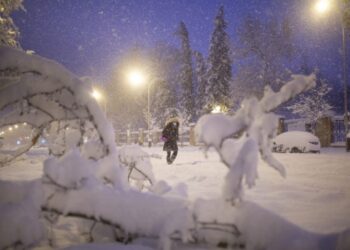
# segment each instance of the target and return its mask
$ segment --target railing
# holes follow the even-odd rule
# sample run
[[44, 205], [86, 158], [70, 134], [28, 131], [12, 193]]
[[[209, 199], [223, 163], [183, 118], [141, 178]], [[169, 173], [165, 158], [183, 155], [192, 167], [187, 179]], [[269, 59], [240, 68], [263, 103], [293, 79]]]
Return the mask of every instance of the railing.
[[[326, 140], [325, 145], [327, 145], [339, 143], [344, 143], [345, 141], [345, 131], [344, 120], [342, 116], [334, 116], [327, 119], [321, 118], [316, 125], [316, 129], [317, 130], [318, 127], [324, 127], [320, 131], [319, 137], [323, 137], [320, 135], [324, 135], [328, 134], [330, 135], [329, 139]], [[285, 131], [294, 130], [299, 130], [308, 131], [308, 124], [306, 124], [305, 120], [301, 119], [292, 119], [288, 120], [283, 120], [283, 125], [282, 125]], [[327, 123], [331, 123], [329, 124], [327, 126]], [[317, 131], [316, 131], [316, 135], [317, 135]]]
[[[129, 130], [125, 131], [116, 131], [116, 138], [115, 138], [117, 145], [133, 144], [146, 145], [147, 143], [147, 135], [148, 131], [143, 129], [133, 131]], [[191, 145], [196, 145], [194, 133], [194, 127], [192, 126], [190, 127], [180, 128], [179, 133], [179, 139], [178, 143], [180, 146]], [[152, 144], [153, 145], [162, 145], [164, 141], [161, 141], [161, 137], [162, 131], [161, 129], [154, 129], [150, 131], [150, 136]]]

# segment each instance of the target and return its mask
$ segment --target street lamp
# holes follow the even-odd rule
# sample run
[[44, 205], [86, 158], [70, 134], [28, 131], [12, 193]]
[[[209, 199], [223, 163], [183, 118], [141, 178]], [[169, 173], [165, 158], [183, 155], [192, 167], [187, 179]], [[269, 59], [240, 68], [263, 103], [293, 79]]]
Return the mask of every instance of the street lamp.
[[[341, 14], [341, 18], [342, 40], [342, 52], [343, 66], [342, 64], [343, 70], [344, 94], [344, 119], [345, 135], [346, 151], [350, 151], [350, 145], [348, 145], [347, 140], [347, 135], [349, 131], [348, 124], [349, 120], [348, 119], [348, 98], [347, 89], [348, 85], [347, 58], [347, 37], [345, 24], [343, 18], [344, 12], [342, 12]], [[318, 0], [315, 5], [315, 9], [318, 14], [323, 14], [327, 12], [331, 9], [332, 5], [330, 0]]]
[[151, 147], [152, 141], [151, 142], [150, 129], [150, 115], [151, 117], [150, 110], [150, 85], [151, 85], [149, 81], [147, 82], [147, 77], [145, 73], [142, 70], [134, 68], [134, 69], [129, 70], [127, 73], [127, 79], [130, 84], [134, 87], [138, 87], [147, 83], [147, 128], [148, 131], [147, 136], [148, 146]]
[[98, 103], [102, 103], [101, 102], [103, 99], [103, 104], [104, 112], [107, 113], [106, 100], [103, 96], [101, 92], [102, 91], [97, 90], [99, 89], [94, 88], [91, 93], [91, 95]]
[[318, 0], [315, 5], [315, 10], [319, 13], [321, 14], [326, 12], [331, 8], [330, 1], [328, 0]]
[[137, 86], [144, 85], [146, 82], [146, 77], [144, 73], [141, 70], [137, 69], [131, 69], [127, 74], [127, 78], [130, 84], [134, 86], [135, 87], [139, 87]]

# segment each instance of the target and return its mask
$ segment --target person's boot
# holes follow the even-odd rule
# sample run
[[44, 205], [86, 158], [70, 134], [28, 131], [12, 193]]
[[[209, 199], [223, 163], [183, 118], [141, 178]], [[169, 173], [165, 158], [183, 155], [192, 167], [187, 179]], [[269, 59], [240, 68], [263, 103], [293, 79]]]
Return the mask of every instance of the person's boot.
[[177, 156], [177, 151], [174, 151], [170, 158], [171, 162], [172, 163], [173, 163]]
[[172, 163], [171, 156], [171, 152], [169, 151], [167, 151], [167, 163], [170, 165]]

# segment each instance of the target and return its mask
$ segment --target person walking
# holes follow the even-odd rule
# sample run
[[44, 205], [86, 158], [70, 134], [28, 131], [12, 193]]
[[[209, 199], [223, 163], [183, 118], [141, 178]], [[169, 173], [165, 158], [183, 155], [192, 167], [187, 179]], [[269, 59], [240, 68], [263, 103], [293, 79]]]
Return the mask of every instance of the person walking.
[[164, 142], [163, 151], [167, 151], [167, 162], [169, 165], [173, 163], [177, 156], [178, 151], [178, 147], [177, 142], [179, 138], [179, 120], [176, 118], [172, 118], [167, 121], [165, 126], [162, 132], [162, 138]]

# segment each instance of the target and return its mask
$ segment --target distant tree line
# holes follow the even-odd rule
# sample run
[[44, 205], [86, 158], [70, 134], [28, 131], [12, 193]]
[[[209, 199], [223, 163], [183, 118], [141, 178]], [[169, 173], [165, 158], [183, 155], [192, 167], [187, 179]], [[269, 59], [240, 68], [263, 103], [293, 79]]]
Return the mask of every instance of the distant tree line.
[[[200, 116], [213, 111], [233, 112], [239, 108], [243, 99], [254, 96], [261, 98], [267, 85], [276, 91], [281, 88], [291, 77], [291, 72], [298, 73], [312, 73], [303, 71], [307, 60], [302, 61], [300, 68], [290, 69], [291, 62], [296, 58], [300, 49], [294, 44], [292, 27], [287, 17], [280, 19], [273, 17], [263, 20], [256, 16], [247, 16], [237, 28], [237, 37], [232, 41], [227, 32], [228, 23], [225, 21], [224, 8], [220, 7], [214, 19], [214, 27], [210, 40], [208, 57], [205, 57], [202, 53], [191, 48], [190, 35], [185, 23], [181, 21], [174, 34], [178, 38], [180, 46], [176, 47], [163, 43], [159, 43], [151, 49], [146, 49], [136, 46], [128, 52], [118, 67], [119, 71], [113, 83], [109, 85], [110, 103], [108, 110], [118, 128], [131, 128], [146, 127], [147, 115], [147, 88], [132, 89], [125, 81], [125, 65], [138, 65], [148, 72], [150, 88], [151, 114], [152, 127], [162, 127], [169, 116], [179, 116], [185, 124], [197, 121]], [[282, 107], [278, 111], [291, 113], [293, 109]]]

